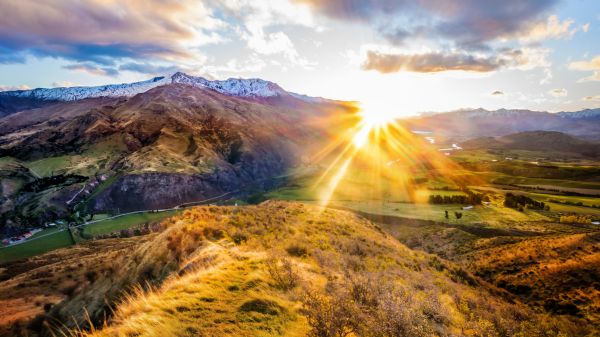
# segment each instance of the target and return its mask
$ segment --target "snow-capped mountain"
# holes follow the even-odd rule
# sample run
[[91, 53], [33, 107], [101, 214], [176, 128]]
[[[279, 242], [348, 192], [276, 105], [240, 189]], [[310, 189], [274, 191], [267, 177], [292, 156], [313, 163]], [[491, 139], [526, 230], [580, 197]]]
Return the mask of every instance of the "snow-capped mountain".
[[225, 80], [215, 80], [213, 81], [200, 77], [191, 76], [181, 72], [178, 72], [171, 76], [172, 83], [177, 83], [190, 85], [196, 87], [211, 89], [226, 95], [245, 97], [268, 97], [281, 96], [288, 93], [278, 85], [272, 82], [259, 79], [238, 79], [232, 78]]
[[169, 79], [164, 77], [156, 77], [149, 80], [139, 82], [86, 87], [82, 86], [74, 87], [46, 88], [38, 88], [30, 90], [21, 90], [0, 92], [0, 96], [8, 96], [41, 100], [72, 101], [88, 98], [99, 97], [109, 97], [132, 96], [139, 93], [144, 92], [158, 86], [170, 83]]
[[[232, 78], [225, 80], [208, 80], [202, 77], [191, 76], [181, 72], [178, 72], [170, 76], [163, 76], [140, 82], [83, 87], [40, 88], [29, 90], [21, 90], [0, 92], [0, 96], [7, 96], [42, 100], [73, 101], [86, 98], [101, 97], [109, 97], [132, 96], [162, 85], [173, 83], [177, 83], [189, 85], [196, 87], [210, 89], [226, 95], [242, 97], [272, 97], [283, 96], [292, 94], [287, 92], [278, 85], [272, 82], [259, 79], [238, 79]], [[316, 99], [303, 95], [293, 94], [293, 96], [300, 99], [311, 100]]]

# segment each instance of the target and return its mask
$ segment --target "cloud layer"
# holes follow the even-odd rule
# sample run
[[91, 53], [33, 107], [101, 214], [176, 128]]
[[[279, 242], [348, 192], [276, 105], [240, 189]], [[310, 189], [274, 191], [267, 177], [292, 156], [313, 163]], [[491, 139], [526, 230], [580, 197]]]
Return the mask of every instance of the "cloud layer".
[[428, 73], [456, 70], [479, 72], [487, 72], [495, 70], [504, 65], [504, 61], [496, 59], [480, 57], [464, 54], [453, 54], [431, 53], [409, 55], [405, 54], [384, 54], [372, 51], [368, 51], [365, 63], [363, 65], [363, 69], [368, 70], [375, 70], [384, 73], [389, 73], [401, 71]]
[[[305, 3], [325, 15], [336, 19], [349, 20], [368, 23], [378, 27], [383, 36], [392, 42], [397, 44], [412, 36], [426, 35], [432, 37], [440, 37], [452, 42], [458, 47], [465, 49], [488, 49], [488, 43], [499, 38], [516, 35], [520, 32], [530, 30], [537, 21], [555, 4], [558, 0], [532, 0], [528, 1], [516, 0], [494, 1], [466, 0], [449, 1], [429, 0], [414, 1], [410, 0], [367, 0], [363, 1], [355, 0], [295, 0], [301, 3]], [[552, 21], [550, 29], [555, 29], [556, 23]]]
[[209, 11], [197, 0], [127, 0], [89, 1], [67, 0], [62, 1], [44, 0], [6, 0], [1, 2], [0, 7], [3, 17], [0, 21], [0, 50], [6, 55], [13, 55], [12, 59], [4, 57], [0, 58], [0, 63], [19, 62], [18, 56], [26, 52], [38, 56], [58, 57], [82, 63], [74, 68], [91, 70], [97, 73], [111, 73], [116, 60], [124, 59], [151, 58], [167, 60], [190, 60], [196, 57], [189, 47], [201, 44], [206, 40], [205, 29], [210, 29], [219, 24], [208, 15]]

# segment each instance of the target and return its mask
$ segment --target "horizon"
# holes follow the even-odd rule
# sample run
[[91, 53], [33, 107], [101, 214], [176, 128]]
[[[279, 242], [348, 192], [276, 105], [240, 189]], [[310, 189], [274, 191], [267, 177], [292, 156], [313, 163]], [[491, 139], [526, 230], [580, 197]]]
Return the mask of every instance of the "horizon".
[[[431, 1], [423, 3], [408, 1], [386, 5], [374, 3], [367, 6], [339, 1], [287, 0], [276, 3], [237, 1], [184, 1], [175, 6], [158, 3], [147, 7], [133, 0], [120, 8], [116, 2], [66, 2], [57, 7], [32, 1], [10, 1], [0, 4], [0, 9], [13, 15], [0, 23], [0, 90], [100, 85], [133, 82], [177, 71], [207, 78], [259, 78], [273, 82], [292, 92], [343, 101], [359, 101], [377, 111], [400, 117], [430, 111], [452, 111], [475, 105], [491, 111], [504, 108], [556, 112], [600, 108], [600, 47], [595, 37], [599, 32], [600, 8], [593, 0], [577, 1], [546, 0], [522, 4], [512, 1], [492, 5], [468, 1], [451, 5]], [[63, 20], [59, 11], [76, 13], [82, 18]], [[43, 14], [40, 20], [31, 15], [34, 10]]]
[[[519, 110], [537, 112], [544, 112], [554, 114], [569, 112], [578, 112], [590, 110], [598, 110], [600, 107], [594, 108], [586, 108], [574, 110], [553, 111], [543, 110], [537, 110], [515, 107], [517, 108], [508, 108], [502, 107], [492, 110], [481, 107], [462, 107], [450, 110], [438, 111], [419, 111], [409, 114], [404, 114], [393, 117], [399, 119], [447, 113], [466, 112], [480, 110], [489, 111], [489, 112], [505, 110]], [[31, 88], [8, 88], [11, 90], [0, 90], [0, 93], [13, 91], [18, 92], [30, 91], [38, 89], [54, 89], [77, 88], [83, 88], [94, 87], [96, 86], [78, 85], [73, 85], [71, 86], [41, 87]], [[140, 82], [144, 82], [157, 79], [169, 78], [178, 73], [182, 73], [189, 76], [189, 74], [180, 71], [154, 76], [145, 80], [133, 82], [109, 83], [102, 84], [97, 86], [112, 85], [125, 85]], [[196, 76], [212, 81], [245, 80], [261, 80], [270, 82], [278, 85], [280, 84], [256, 77], [242, 78], [244, 77], [231, 77], [220, 79], [208, 79], [202, 76]], [[308, 96], [310, 97], [321, 98], [329, 100], [337, 100], [326, 97]], [[294, 94], [306, 95], [302, 93], [288, 91], [284, 88], [281, 89]], [[354, 102], [361, 103], [357, 101], [344, 101], [347, 102]]]

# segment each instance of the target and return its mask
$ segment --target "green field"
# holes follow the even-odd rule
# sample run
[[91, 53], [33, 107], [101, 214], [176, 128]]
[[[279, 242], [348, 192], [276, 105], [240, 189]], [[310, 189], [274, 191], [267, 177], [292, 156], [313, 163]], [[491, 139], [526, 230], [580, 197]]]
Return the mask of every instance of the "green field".
[[[471, 210], [462, 210], [461, 205], [441, 205], [419, 204], [392, 202], [385, 201], [332, 201], [330, 206], [350, 209], [374, 214], [391, 215], [407, 218], [430, 220], [454, 224], [479, 224], [484, 223], [498, 228], [517, 227], [519, 223], [530, 221], [550, 221], [551, 219], [545, 213], [534, 211], [530, 211], [520, 212], [513, 209], [495, 205], [487, 206], [477, 206]], [[454, 215], [454, 212], [459, 212], [463, 214], [461, 219], [457, 220]], [[445, 219], [445, 210], [449, 211], [449, 219]]]
[[45, 177], [49, 176], [54, 173], [58, 173], [66, 169], [71, 163], [73, 156], [60, 156], [56, 157], [50, 157], [27, 163], [26, 166], [39, 177]]
[[[70, 237], [68, 231], [61, 231], [60, 233], [58, 228], [47, 229], [35, 234], [31, 239], [43, 235], [55, 233], [36, 240], [29, 241], [13, 246], [0, 248], [0, 264], [7, 262], [26, 258], [45, 253], [52, 250], [70, 246], [72, 242]], [[180, 210], [175, 210], [156, 213], [143, 213], [126, 215], [117, 218], [106, 220], [86, 226], [83, 230], [84, 235], [95, 235], [106, 234], [149, 222], [155, 222], [177, 214]]]
[[171, 210], [173, 211], [168, 211], [156, 213], [139, 213], [126, 215], [112, 219], [106, 220], [88, 225], [83, 228], [83, 234], [86, 235], [92, 236], [111, 233], [117, 231], [130, 228], [134, 226], [146, 223], [155, 222], [176, 215], [180, 210]]
[[[0, 248], [0, 263], [3, 263], [26, 258], [45, 253], [52, 250], [70, 246], [72, 243], [69, 232], [65, 231], [58, 232], [60, 229], [55, 228], [51, 229], [47, 229], [35, 234], [30, 240], [18, 245], [2, 248]], [[33, 240], [31, 239], [48, 234], [52, 234], [39, 239]]]

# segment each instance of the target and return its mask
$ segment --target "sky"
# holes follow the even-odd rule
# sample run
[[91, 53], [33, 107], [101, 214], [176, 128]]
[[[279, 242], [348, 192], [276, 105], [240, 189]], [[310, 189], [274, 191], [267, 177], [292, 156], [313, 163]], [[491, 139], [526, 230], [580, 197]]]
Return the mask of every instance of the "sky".
[[487, 109], [518, 108], [556, 112], [600, 107], [600, 0], [455, 0], [137, 0], [1, 0], [0, 9], [0, 90], [119, 83], [142, 80], [179, 71], [212, 79], [239, 78], [260, 78], [275, 82], [288, 91], [334, 99], [360, 101], [365, 108], [400, 116], [426, 112], [482, 107]]

